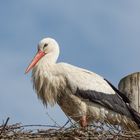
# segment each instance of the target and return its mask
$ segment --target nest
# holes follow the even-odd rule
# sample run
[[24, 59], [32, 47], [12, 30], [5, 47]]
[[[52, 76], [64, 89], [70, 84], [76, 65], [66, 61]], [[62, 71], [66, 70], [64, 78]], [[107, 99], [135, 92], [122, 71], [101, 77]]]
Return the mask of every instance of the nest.
[[136, 131], [124, 131], [118, 126], [113, 126], [109, 124], [99, 123], [94, 123], [93, 125], [89, 126], [86, 128], [82, 128], [75, 124], [71, 124], [71, 125], [67, 127], [67, 126], [70, 121], [69, 119], [66, 123], [66, 124], [61, 127], [57, 125], [52, 126], [48, 125], [23, 125], [19, 123], [8, 125], [9, 118], [7, 118], [7, 119], [0, 127], [0, 139], [5, 140], [15, 140], [19, 139], [22, 140], [32, 140], [30, 139], [39, 140], [83, 140], [113, 140], [111, 139], [116, 140], [129, 140], [134, 139], [132, 140], [140, 139], [140, 130]]

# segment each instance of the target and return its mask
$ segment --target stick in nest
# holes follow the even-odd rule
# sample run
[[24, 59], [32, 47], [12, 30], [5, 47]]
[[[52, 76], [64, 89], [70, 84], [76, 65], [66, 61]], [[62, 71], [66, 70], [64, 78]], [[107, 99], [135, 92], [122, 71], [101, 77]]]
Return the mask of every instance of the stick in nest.
[[6, 120], [6, 121], [3, 126], [1, 130], [0, 135], [1, 136], [5, 129], [6, 125], [7, 125], [10, 118], [8, 117]]

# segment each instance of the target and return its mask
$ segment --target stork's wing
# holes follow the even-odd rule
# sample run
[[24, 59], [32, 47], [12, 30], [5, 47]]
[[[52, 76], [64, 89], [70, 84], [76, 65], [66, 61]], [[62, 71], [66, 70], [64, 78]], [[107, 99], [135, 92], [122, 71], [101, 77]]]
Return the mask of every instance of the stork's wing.
[[105, 107], [118, 113], [131, 117], [131, 115], [126, 104], [127, 103], [129, 102], [128, 98], [123, 95], [110, 83], [107, 81], [102, 77], [94, 73], [68, 64], [62, 63], [61, 63], [58, 65], [62, 68], [61, 69], [65, 75], [66, 78], [69, 85], [73, 91], [75, 96], [77, 96], [83, 100], [89, 100], [89, 102], [93, 102]]
[[115, 94], [115, 92], [112, 88], [107, 82], [107, 81], [104, 80], [104, 78], [97, 74], [87, 70], [79, 68], [80, 67], [76, 67], [69, 64], [63, 63], [59, 63], [58, 62], [57, 67], [59, 71], [59, 74], [62, 74], [62, 76], [65, 76], [68, 81], [69, 85], [74, 89], [76, 90], [78, 88], [81, 90], [93, 90], [99, 92], [104, 92], [106, 94]]

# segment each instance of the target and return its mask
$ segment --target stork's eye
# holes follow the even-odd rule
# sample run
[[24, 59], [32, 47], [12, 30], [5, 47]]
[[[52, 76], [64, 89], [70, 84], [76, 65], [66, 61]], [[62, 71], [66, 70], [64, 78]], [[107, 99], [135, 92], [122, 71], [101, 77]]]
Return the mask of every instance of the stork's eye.
[[43, 47], [43, 51], [48, 45], [46, 42]]

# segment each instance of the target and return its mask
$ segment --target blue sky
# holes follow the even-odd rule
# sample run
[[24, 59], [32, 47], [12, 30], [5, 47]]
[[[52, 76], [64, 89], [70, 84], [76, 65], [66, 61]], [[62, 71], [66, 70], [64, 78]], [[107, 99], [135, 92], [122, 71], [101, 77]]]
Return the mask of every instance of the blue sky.
[[47, 112], [60, 124], [65, 123], [66, 119], [64, 114], [58, 106], [46, 109], [38, 99], [32, 88], [32, 84], [30, 79], [31, 73], [27, 75], [24, 75], [25, 69], [36, 52], [37, 43], [44, 37], [52, 37], [57, 40], [60, 46], [61, 52], [59, 60], [65, 62], [85, 68], [95, 72], [101, 75], [110, 81], [116, 86], [117, 86], [120, 79], [126, 75], [140, 70], [139, 58], [140, 46], [140, 1], [138, 0], [133, 1], [129, 0], [119, 0], [115, 1], [111, 0], [72, 0], [68, 1], [64, 0], [26, 0], [22, 1], [20, 0], [6, 1], [0, 1], [0, 64], [1, 62], [0, 71], [0, 90], [1, 88], [0, 97], [0, 119], [1, 123], [6, 117], [10, 117], [10, 123], [19, 122], [26, 124], [52, 124], [52, 123], [46, 113]]

